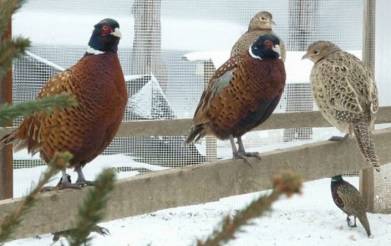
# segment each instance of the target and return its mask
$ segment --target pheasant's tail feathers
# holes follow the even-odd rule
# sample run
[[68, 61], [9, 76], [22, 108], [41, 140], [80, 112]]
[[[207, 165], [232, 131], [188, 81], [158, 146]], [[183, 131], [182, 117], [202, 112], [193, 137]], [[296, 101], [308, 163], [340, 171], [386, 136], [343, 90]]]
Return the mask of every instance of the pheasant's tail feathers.
[[4, 148], [7, 145], [11, 144], [15, 141], [17, 140], [16, 133], [16, 131], [14, 131], [6, 135], [0, 139], [0, 149]]
[[196, 125], [191, 128], [190, 133], [185, 141], [188, 144], [193, 142], [197, 142], [198, 140], [204, 136], [204, 128], [202, 124], [198, 124], [200, 125]]
[[380, 169], [379, 160], [375, 150], [375, 145], [373, 139], [372, 134], [370, 131], [370, 126], [368, 122], [364, 121], [361, 121], [354, 124], [353, 129], [360, 150], [363, 155], [368, 163], [371, 164], [379, 173]]
[[360, 222], [364, 228], [368, 236], [368, 237], [372, 235], [371, 234], [369, 222], [366, 214], [365, 213], [362, 215], [358, 216], [358, 218]]

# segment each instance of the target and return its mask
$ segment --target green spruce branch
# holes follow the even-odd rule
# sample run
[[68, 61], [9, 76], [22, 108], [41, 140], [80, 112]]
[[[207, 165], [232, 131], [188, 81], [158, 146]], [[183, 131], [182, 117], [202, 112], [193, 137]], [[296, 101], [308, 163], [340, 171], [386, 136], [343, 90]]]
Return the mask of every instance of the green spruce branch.
[[112, 169], [107, 169], [102, 171], [95, 181], [95, 186], [87, 193], [87, 197], [83, 203], [79, 208], [78, 216], [77, 221], [75, 228], [68, 231], [62, 234], [67, 237], [70, 246], [74, 246], [87, 245], [91, 239], [89, 236], [92, 231], [96, 231], [102, 233], [106, 233], [102, 228], [97, 225], [103, 218], [109, 194], [114, 188], [115, 174]]
[[21, 56], [30, 45], [30, 40], [20, 37], [8, 40], [4, 37], [7, 32], [8, 28], [12, 15], [17, 9], [21, 7], [21, 6], [24, 1], [16, 0], [0, 0], [0, 52], [0, 82], [8, 71], [13, 59]]
[[34, 113], [43, 111], [49, 113], [55, 109], [55, 108], [60, 109], [77, 105], [76, 99], [72, 96], [63, 94], [59, 95], [47, 97], [33, 101], [25, 102], [13, 105], [5, 104], [0, 107], [0, 125], [13, 119], [19, 116], [25, 116], [30, 115]]
[[299, 176], [289, 171], [285, 171], [273, 178], [273, 191], [268, 195], [262, 196], [250, 203], [247, 207], [240, 211], [232, 217], [229, 215], [225, 216], [218, 228], [214, 230], [212, 234], [204, 241], [198, 240], [197, 243], [198, 246], [215, 246], [222, 245], [235, 238], [235, 233], [239, 231], [242, 226], [251, 224], [250, 220], [254, 219], [261, 216], [270, 209], [273, 203], [278, 200], [281, 195], [285, 194], [289, 197], [295, 193], [299, 193], [301, 188], [302, 182]]
[[2, 243], [9, 239], [12, 235], [12, 234], [22, 221], [24, 215], [33, 207], [38, 196], [44, 185], [48, 183], [49, 180], [61, 170], [65, 169], [70, 161], [73, 155], [68, 152], [64, 152], [62, 153], [57, 153], [53, 158], [48, 164], [47, 170], [42, 174], [40, 179], [38, 183], [32, 191], [25, 197], [21, 203], [15, 210], [15, 211], [5, 217], [3, 221], [1, 221], [0, 228], [0, 243]]

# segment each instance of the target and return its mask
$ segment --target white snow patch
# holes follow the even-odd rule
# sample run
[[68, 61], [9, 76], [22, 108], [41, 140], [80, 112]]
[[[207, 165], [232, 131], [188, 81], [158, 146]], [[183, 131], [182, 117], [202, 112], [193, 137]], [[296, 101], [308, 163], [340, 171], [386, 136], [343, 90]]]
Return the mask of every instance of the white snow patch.
[[[344, 246], [369, 246], [388, 245], [391, 240], [391, 215], [381, 214], [368, 214], [373, 236], [369, 239], [360, 223], [356, 228], [349, 228], [346, 224], [346, 215], [333, 204], [330, 192], [330, 178], [319, 180], [305, 183], [302, 195], [288, 199], [284, 198], [274, 204], [272, 213], [267, 213], [264, 217], [254, 220], [252, 225], [244, 227], [242, 232], [237, 234], [237, 239], [226, 244], [230, 246], [254, 245], [277, 246], [283, 245], [296, 246], [310, 245], [325, 246], [333, 245]], [[130, 245], [135, 246], [155, 245], [164, 246], [171, 246], [194, 245], [195, 239], [207, 237], [221, 220], [223, 215], [234, 214], [262, 193], [249, 194], [224, 198], [219, 201], [196, 205], [163, 210], [152, 213], [117, 220], [100, 224], [110, 230], [110, 235], [105, 237], [94, 234], [92, 245], [97, 246], [115, 245], [122, 246]], [[38, 246], [51, 244], [51, 235], [44, 235], [39, 238], [31, 238], [14, 241], [6, 244], [12, 246], [21, 245]], [[356, 186], [359, 179], [355, 177], [345, 179]]]

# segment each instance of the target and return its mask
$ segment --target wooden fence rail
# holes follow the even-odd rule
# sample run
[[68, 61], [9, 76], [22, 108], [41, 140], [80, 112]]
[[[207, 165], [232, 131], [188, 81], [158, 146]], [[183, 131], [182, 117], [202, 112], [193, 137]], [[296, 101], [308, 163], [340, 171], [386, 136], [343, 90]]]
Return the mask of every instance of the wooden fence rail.
[[[191, 126], [191, 119], [175, 119], [171, 120], [146, 120], [125, 122], [121, 124], [121, 126], [117, 134], [117, 137], [139, 136], [178, 136], [187, 135]], [[267, 121], [260, 126], [254, 129], [255, 130], [288, 129], [286, 128], [314, 127], [330, 127], [330, 125], [321, 115], [319, 111], [314, 111], [310, 112], [277, 113], [275, 113]], [[378, 124], [391, 122], [391, 106], [386, 107], [381, 107], [378, 114], [376, 123]], [[13, 128], [0, 128], [0, 138], [13, 129]]]
[[[367, 166], [352, 139], [341, 142], [334, 142], [326, 141], [264, 153], [262, 155], [262, 160], [251, 159], [252, 167], [240, 160], [227, 160], [175, 169], [160, 171], [121, 180], [117, 182], [108, 204], [105, 220], [111, 220], [150, 212], [162, 209], [214, 201], [224, 197], [263, 190], [271, 188], [270, 176], [282, 169], [291, 169], [301, 174], [305, 181], [328, 177], [342, 173], [358, 171]], [[19, 238], [68, 229], [72, 227], [77, 212], [77, 208], [86, 195], [88, 188], [81, 190], [70, 190], [46, 193], [41, 196], [35, 206], [24, 218], [22, 225], [16, 230], [14, 237]], [[391, 128], [375, 131], [375, 139], [378, 153], [383, 164], [391, 161], [391, 152], [388, 147], [391, 143]], [[10, 199], [0, 201], [0, 219], [19, 205], [21, 199]]]

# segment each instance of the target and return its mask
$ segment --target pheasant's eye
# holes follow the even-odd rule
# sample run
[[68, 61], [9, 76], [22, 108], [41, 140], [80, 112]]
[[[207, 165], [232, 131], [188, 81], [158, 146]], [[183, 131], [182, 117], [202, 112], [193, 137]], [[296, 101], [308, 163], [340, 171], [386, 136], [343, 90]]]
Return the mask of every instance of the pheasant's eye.
[[261, 20], [266, 20], [266, 18], [265, 17], [261, 17]]
[[312, 52], [316, 55], [320, 53], [319, 52], [318, 50], [314, 50], [314, 52]]
[[112, 31], [111, 27], [106, 25], [104, 25], [101, 30], [101, 35], [104, 36], [109, 35]]

